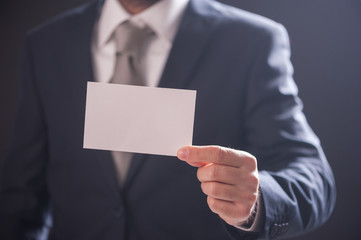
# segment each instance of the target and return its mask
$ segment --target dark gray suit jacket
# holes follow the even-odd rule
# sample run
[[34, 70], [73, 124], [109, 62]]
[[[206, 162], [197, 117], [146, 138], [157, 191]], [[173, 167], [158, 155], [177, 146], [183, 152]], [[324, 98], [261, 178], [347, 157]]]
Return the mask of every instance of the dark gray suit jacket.
[[48, 227], [52, 225], [51, 239], [97, 239], [178, 239], [182, 240], [199, 239], [209, 240], [230, 239], [274, 238], [278, 236], [289, 236], [314, 229], [328, 218], [335, 204], [335, 189], [333, 175], [317, 139], [306, 121], [292, 76], [293, 70], [289, 59], [290, 53], [287, 33], [282, 26], [268, 19], [208, 0], [191, 0], [178, 31], [164, 71], [158, 86], [198, 90], [193, 141], [195, 145], [220, 145], [248, 151], [257, 157], [260, 177], [260, 183], [265, 210], [265, 221], [260, 234], [253, 234], [230, 227], [209, 209], [196, 177], [196, 169], [173, 157], [135, 154], [130, 169], [123, 192], [119, 190], [110, 152], [82, 149], [83, 138], [86, 83], [94, 80], [91, 59], [90, 45], [94, 23], [97, 19], [101, 1], [93, 2], [68, 12], [31, 31], [28, 35], [25, 45], [19, 111], [16, 119], [14, 136], [3, 165], [0, 194], [0, 238], [5, 239], [15, 232], [20, 238], [45, 235]]

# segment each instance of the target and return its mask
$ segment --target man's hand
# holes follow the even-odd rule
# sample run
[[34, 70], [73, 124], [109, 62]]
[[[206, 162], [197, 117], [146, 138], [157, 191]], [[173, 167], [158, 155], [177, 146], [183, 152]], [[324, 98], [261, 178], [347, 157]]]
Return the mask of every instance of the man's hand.
[[259, 180], [257, 168], [257, 162], [256, 158], [247, 152], [216, 146], [187, 146], [178, 150], [177, 156], [181, 160], [185, 161], [192, 166], [199, 167], [197, 176], [201, 184], [202, 191], [207, 195], [207, 202], [211, 210], [222, 218], [227, 223], [234, 226], [240, 226], [245, 223], [250, 216], [257, 200], [258, 194]]

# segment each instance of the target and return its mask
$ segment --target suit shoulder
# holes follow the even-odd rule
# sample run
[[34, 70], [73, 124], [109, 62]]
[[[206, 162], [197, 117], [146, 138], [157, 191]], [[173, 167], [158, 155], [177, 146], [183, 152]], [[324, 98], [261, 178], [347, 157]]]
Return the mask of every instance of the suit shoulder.
[[211, 8], [213, 8], [215, 16], [221, 19], [221, 27], [231, 29], [235, 35], [239, 31], [243, 32], [241, 33], [247, 32], [247, 34], [254, 34], [258, 36], [262, 36], [271, 37], [275, 35], [282, 34], [286, 31], [283, 25], [273, 20], [257, 14], [249, 12], [245, 10], [228, 5], [219, 2], [213, 1], [209, 1]]
[[66, 11], [58, 15], [35, 27], [31, 29], [27, 32], [27, 38], [41, 38], [45, 36], [49, 37], [52, 36], [56, 36], [63, 33], [67, 30], [74, 29], [81, 26], [81, 24], [88, 19], [87, 16], [88, 15], [96, 14], [97, 10], [98, 1], [91, 1], [87, 3], [72, 9]]

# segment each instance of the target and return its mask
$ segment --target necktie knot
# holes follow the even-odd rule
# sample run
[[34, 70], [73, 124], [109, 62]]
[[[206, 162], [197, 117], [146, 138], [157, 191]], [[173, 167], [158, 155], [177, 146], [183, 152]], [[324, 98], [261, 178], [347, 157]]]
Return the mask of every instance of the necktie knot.
[[143, 26], [139, 26], [128, 20], [121, 24], [117, 27], [114, 33], [115, 34], [116, 50], [117, 54], [121, 54], [125, 53], [129, 55], [133, 55], [133, 56], [142, 54], [144, 52], [154, 33], [149, 26], [145, 25]]
[[145, 85], [145, 81], [146, 67], [144, 61], [145, 52], [149, 44], [151, 39], [154, 35], [154, 32], [146, 25], [140, 26], [128, 20], [119, 25], [116, 29], [114, 33], [115, 40], [116, 46], [116, 60], [113, 78], [112, 78], [111, 82], [116, 83], [138, 85]]

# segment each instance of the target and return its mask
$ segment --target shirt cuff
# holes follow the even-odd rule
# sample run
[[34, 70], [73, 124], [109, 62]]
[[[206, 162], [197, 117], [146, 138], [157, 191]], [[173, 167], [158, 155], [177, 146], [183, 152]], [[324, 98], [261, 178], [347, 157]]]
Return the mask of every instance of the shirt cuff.
[[254, 211], [255, 211], [254, 220], [249, 224], [251, 225], [246, 224], [234, 226], [235, 227], [239, 229], [244, 231], [255, 232], [260, 232], [263, 225], [264, 219], [265, 218], [264, 213], [264, 204], [261, 196], [261, 192], [259, 190], [259, 195], [257, 200], [256, 205], [257, 206]]

